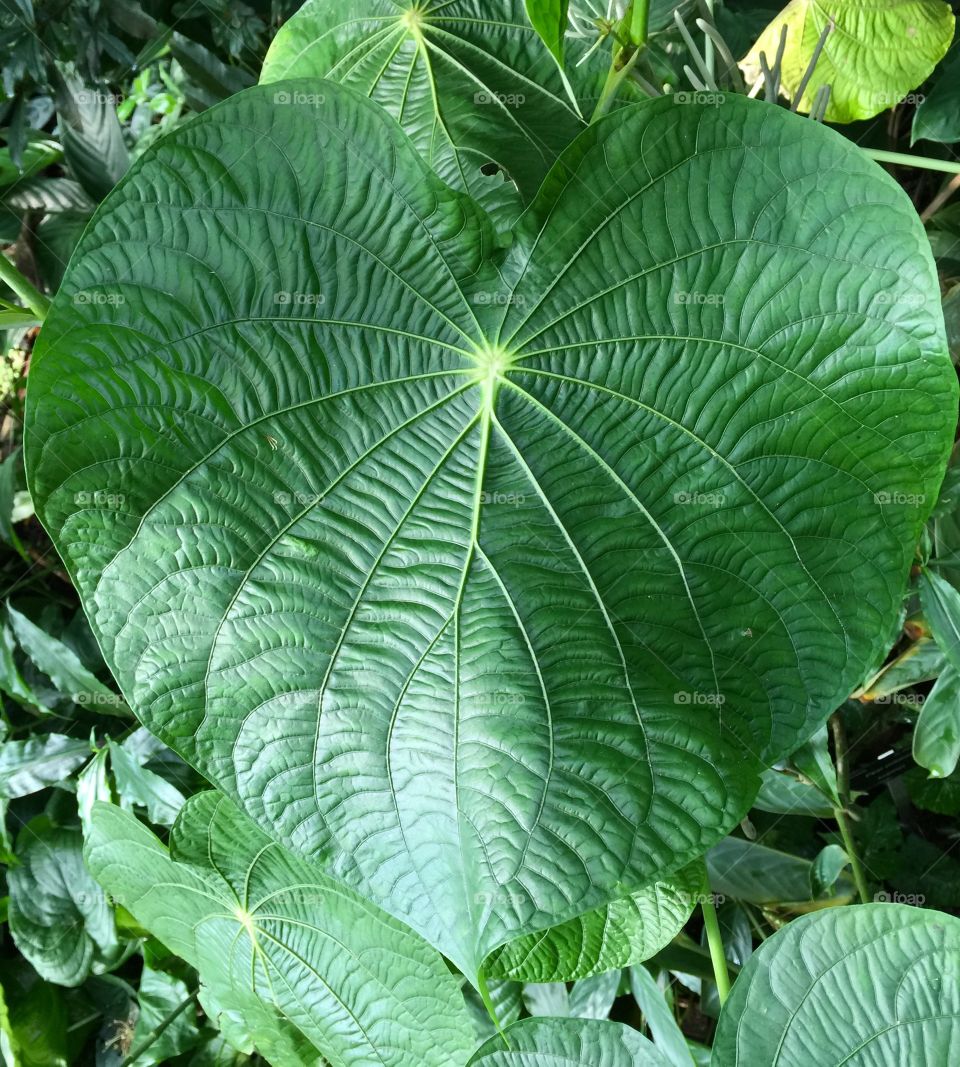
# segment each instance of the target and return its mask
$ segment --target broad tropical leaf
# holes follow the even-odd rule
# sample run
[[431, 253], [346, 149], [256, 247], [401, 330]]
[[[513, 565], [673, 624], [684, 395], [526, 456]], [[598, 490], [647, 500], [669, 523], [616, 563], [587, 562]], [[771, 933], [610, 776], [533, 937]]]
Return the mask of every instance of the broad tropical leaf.
[[960, 1039], [960, 919], [945, 914], [899, 905], [873, 904], [834, 909], [795, 920], [762, 944], [743, 968], [723, 1009], [713, 1047], [714, 1067], [834, 1067], [841, 1064], [863, 1067], [888, 1067], [892, 1064], [945, 1064], [953, 1062]]
[[469, 1061], [468, 1067], [670, 1067], [670, 1062], [640, 1033], [620, 1023], [599, 1020], [552, 1018], [524, 1019], [508, 1027], [499, 1035], [484, 1043]]
[[818, 89], [827, 84], [832, 89], [825, 119], [843, 123], [868, 118], [895, 105], [927, 79], [949, 47], [953, 37], [955, 20], [949, 4], [939, 0], [792, 0], [767, 27], [740, 65], [750, 81], [761, 77], [760, 52], [765, 52], [768, 63], [772, 65], [776, 56], [783, 27], [787, 26], [787, 39], [781, 68], [783, 92], [794, 98], [825, 27], [833, 25], [802, 98], [800, 110], [809, 112]]
[[[466, 1060], [473, 1033], [458, 984], [438, 954], [394, 920], [270, 841], [226, 800], [211, 792], [190, 798], [173, 830], [172, 856], [135, 817], [111, 805], [95, 805], [86, 855], [92, 873], [146, 928], [195, 967], [220, 1009], [247, 1016], [250, 1001], [259, 999], [282, 1017], [274, 1033], [267, 1034], [269, 1047], [289, 1047], [291, 1023], [330, 1061], [344, 1065], [392, 1065], [396, 1067], [446, 1067]], [[260, 1010], [248, 1020], [255, 1033], [270, 1025]]]
[[888, 176], [832, 131], [764, 104], [732, 97], [719, 108], [660, 99], [611, 114], [573, 142], [502, 250], [478, 206], [438, 181], [390, 117], [357, 93], [326, 81], [322, 103], [274, 104], [275, 93], [316, 93], [317, 81], [255, 87], [200, 115], [143, 156], [85, 233], [33, 355], [28, 394], [27, 468], [34, 501], [79, 587], [108, 662], [141, 720], [289, 846], [316, 858], [425, 936], [474, 978], [484, 958], [511, 939], [561, 923], [668, 877], [719, 839], [747, 812], [763, 765], [795, 750], [875, 664], [898, 611], [918, 531], [935, 497], [953, 432], [957, 384], [945, 347], [932, 258], [910, 202]]
[[113, 913], [104, 893], [84, 867], [82, 854], [83, 838], [78, 830], [54, 827], [43, 816], [30, 822], [19, 833], [16, 850], [18, 863], [6, 871], [10, 894], [9, 915], [10, 931], [19, 950], [43, 978], [60, 985], [77, 986], [93, 972], [101, 972], [118, 962], [122, 952], [116, 933]]
[[599, 909], [595, 909], [549, 930], [525, 936], [505, 945], [485, 964], [484, 971], [494, 977], [526, 982], [548, 983], [572, 981], [640, 962], [651, 957], [673, 939], [690, 917], [702, 886], [702, 865], [694, 864], [680, 872], [673, 881], [654, 885]]
[[[307, 77], [328, 78], [355, 88], [382, 105], [401, 124], [423, 156], [447, 183], [472, 194], [486, 209], [505, 219], [515, 217], [521, 205], [530, 202], [557, 156], [582, 129], [601, 90], [609, 60], [595, 53], [580, 66], [586, 47], [576, 40], [570, 42], [567, 69], [581, 109], [579, 114], [557, 64], [561, 38], [555, 32], [552, 56], [529, 20], [523, 0], [437, 0], [405, 8], [390, 0], [365, 0], [345, 6], [340, 0], [309, 0], [279, 31], [264, 61], [261, 82]], [[558, 31], [567, 6], [553, 1], [534, 4]], [[316, 88], [300, 90], [308, 98], [323, 94]], [[277, 99], [294, 101], [284, 89], [278, 89]]]

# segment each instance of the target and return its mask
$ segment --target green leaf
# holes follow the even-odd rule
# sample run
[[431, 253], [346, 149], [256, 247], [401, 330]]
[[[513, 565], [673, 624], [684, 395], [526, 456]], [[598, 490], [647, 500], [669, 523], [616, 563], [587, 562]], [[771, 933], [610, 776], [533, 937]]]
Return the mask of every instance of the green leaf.
[[536, 1017], [566, 1017], [570, 1015], [569, 994], [565, 983], [528, 983], [523, 986], [522, 995], [524, 1006], [530, 1015]]
[[20, 182], [3, 196], [3, 202], [6, 206], [20, 210], [38, 210], [52, 213], [73, 210], [91, 213], [96, 205], [79, 183], [67, 178], [52, 178], [44, 176]]
[[71, 75], [63, 77], [58, 98], [58, 116], [65, 160], [72, 176], [95, 203], [101, 201], [125, 173], [129, 165], [129, 156], [117, 116], [115, 100], [110, 93], [94, 86], [87, 86]]
[[753, 807], [762, 811], [780, 814], [805, 815], [826, 818], [832, 817], [834, 806], [823, 794], [820, 790], [808, 783], [797, 778], [796, 774], [780, 769], [771, 769], [763, 772], [761, 789], [754, 802]]
[[781, 1067], [808, 1067], [812, 1064], [950, 1064], [960, 1041], [960, 920], [950, 915], [899, 905], [871, 904], [829, 910], [795, 920], [763, 943], [744, 967], [722, 1012], [713, 1047], [713, 1067], [756, 1067], [776, 1063]]
[[126, 717], [127, 712], [122, 699], [94, 676], [82, 663], [76, 653], [62, 642], [38, 626], [25, 616], [8, 604], [7, 611], [11, 628], [24, 651], [38, 669], [49, 677], [58, 691], [81, 705], [85, 705], [102, 714]]
[[867, 118], [893, 107], [928, 78], [951, 44], [955, 20], [949, 4], [939, 0], [903, 0], [894, 4], [887, 0], [792, 0], [766, 28], [740, 65], [749, 83], [761, 76], [759, 54], [764, 51], [771, 66], [776, 56], [783, 27], [787, 27], [787, 39], [781, 69], [781, 90], [794, 99], [824, 28], [833, 25], [801, 101], [800, 111], [809, 112], [818, 89], [826, 84], [832, 88], [825, 117], [828, 121], [845, 123]]
[[608, 1021], [541, 1018], [532, 1018], [515, 1023], [481, 1046], [469, 1061], [468, 1067], [566, 1067], [669, 1067], [669, 1063], [648, 1040], [636, 1031], [622, 1024]]
[[569, 1012], [572, 1017], [591, 1019], [606, 1019], [610, 1012], [619, 991], [621, 976], [620, 969], [598, 974], [574, 982], [569, 994]]
[[960, 140], [960, 44], [953, 47], [938, 68], [930, 85], [914, 113], [911, 134], [911, 144], [923, 139], [945, 143], [954, 143]]
[[697, 893], [701, 890], [702, 867], [696, 864], [682, 870], [674, 881], [656, 884], [650, 888], [586, 913], [558, 926], [510, 942], [497, 951], [484, 965], [485, 972], [492, 977], [527, 982], [565, 982], [627, 966], [648, 959], [670, 942], [683, 927], [695, 907]]
[[[145, 965], [138, 986], [137, 1000], [139, 1012], [130, 1045], [134, 1050], [186, 1000], [190, 992], [185, 982], [164, 972]], [[194, 1006], [192, 1004], [176, 1016], [144, 1053], [131, 1062], [136, 1067], [145, 1067], [166, 1062], [194, 1047], [200, 1038]]]
[[914, 761], [929, 771], [932, 778], [944, 778], [952, 774], [960, 757], [960, 671], [951, 665], [946, 668], [925, 698], [914, 730], [912, 748]]
[[0, 1050], [6, 1061], [6, 1067], [68, 1067], [68, 1018], [62, 990], [56, 986], [41, 980], [33, 972], [16, 979], [13, 966], [5, 969], [2, 996], [7, 1002], [6, 1021], [0, 1020]]
[[952, 441], [958, 383], [945, 349], [933, 262], [910, 200], [853, 145], [819, 124], [732, 94], [719, 108], [661, 98], [607, 115], [571, 145], [502, 250], [478, 207], [437, 180], [393, 121], [366, 98], [327, 81], [322, 104], [274, 104], [274, 95], [317, 92], [317, 82], [255, 87], [194, 118], [143, 156], [85, 233], [33, 353], [27, 402], [27, 476], [38, 512], [75, 580], [110, 668], [143, 722], [285, 844], [314, 858], [424, 936], [474, 979], [487, 955], [514, 938], [556, 925], [671, 876], [737, 825], [759, 789], [759, 768], [793, 752], [875, 665], [901, 604], [906, 575]]
[[569, 0], [525, 0], [525, 8], [528, 19], [562, 69], [564, 58], [564, 40], [567, 28]]
[[815, 900], [811, 888], [814, 882], [813, 864], [809, 860], [738, 838], [728, 837], [712, 848], [706, 856], [710, 885], [721, 896], [761, 906], [773, 906], [797, 913], [832, 904], [840, 904], [852, 899], [856, 888], [848, 877], [840, 876], [835, 893], [827, 900]]
[[121, 956], [112, 911], [104, 893], [84, 866], [82, 853], [83, 839], [79, 830], [54, 827], [43, 817], [27, 824], [18, 836], [16, 851], [18, 863], [7, 871], [10, 896], [9, 927], [18, 949], [42, 977], [59, 985], [77, 986], [91, 974], [109, 969]]
[[109, 745], [110, 753], [110, 762], [114, 777], [121, 807], [131, 812], [135, 806], [145, 807], [150, 822], [159, 825], [172, 826], [185, 801], [183, 794], [164, 778], [144, 766], [145, 759], [138, 759], [129, 751], [126, 743], [120, 744], [111, 741]]
[[[561, 32], [567, 5], [559, 0], [529, 0], [545, 16], [533, 24], [549, 33], [552, 56], [528, 20], [523, 0], [449, 0], [432, 10], [412, 6], [404, 10], [390, 0], [363, 0], [345, 7], [336, 0], [309, 0], [278, 32], [264, 62], [261, 83], [304, 77], [328, 78], [355, 88], [383, 106], [401, 124], [427, 162], [451, 186], [468, 192], [499, 218], [511, 219], [532, 199], [551, 164], [585, 124], [581, 114], [590, 114], [602, 87], [609, 61], [596, 53], [581, 64], [586, 48], [578, 41], [569, 41], [569, 76], [581, 113], [572, 104], [559, 67]], [[298, 90], [309, 100], [324, 93], [320, 85]], [[287, 89], [277, 89], [278, 100], [296, 102]]]
[[676, 1067], [691, 1067], [693, 1060], [685, 1038], [674, 1017], [672, 1007], [668, 1004], [663, 991], [646, 967], [639, 965], [630, 968], [630, 985], [633, 996], [644, 1017], [644, 1022], [651, 1032], [654, 1044], [667, 1062]]
[[835, 844], [831, 844], [824, 847], [815, 858], [811, 870], [811, 880], [810, 885], [811, 895], [815, 899], [832, 893], [844, 868], [850, 864], [850, 858], [841, 846]]
[[936, 643], [946, 657], [948, 662], [956, 671], [960, 671], [960, 593], [948, 582], [935, 572], [925, 568], [920, 576], [919, 589], [922, 608]]
[[[326, 1058], [343, 1065], [375, 1063], [408, 1067], [445, 1067], [465, 1059], [473, 1033], [457, 983], [437, 954], [399, 923], [268, 840], [224, 799], [210, 792], [190, 799], [172, 833], [173, 859], [155, 837], [131, 815], [109, 805], [95, 806], [86, 859], [95, 876], [148, 930], [195, 967], [222, 1011], [237, 1013], [254, 1035], [266, 1029], [271, 1042], [289, 1048], [289, 1024], [294, 1025]], [[263, 1009], [250, 1016], [250, 1002], [259, 999], [287, 1021], [273, 1036]]]
[[0, 617], [0, 690], [18, 703], [41, 715], [48, 715], [51, 711], [43, 703], [41, 699], [32, 689], [23, 677], [16, 660], [17, 643], [13, 632], [4, 618]]
[[22, 741], [8, 741], [0, 743], [0, 797], [10, 799], [31, 794], [65, 779], [91, 756], [91, 749], [87, 742], [59, 734], [51, 733], [28, 738]]
[[791, 762], [804, 777], [809, 781], [826, 797], [830, 800], [834, 807], [842, 807], [838, 791], [836, 771], [829, 752], [827, 728], [824, 724], [813, 736], [791, 755]]

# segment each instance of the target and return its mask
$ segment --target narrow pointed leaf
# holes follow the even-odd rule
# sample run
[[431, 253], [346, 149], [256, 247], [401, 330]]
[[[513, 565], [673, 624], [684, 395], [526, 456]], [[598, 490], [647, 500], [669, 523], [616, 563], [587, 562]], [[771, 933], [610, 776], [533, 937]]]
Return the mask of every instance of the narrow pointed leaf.
[[713, 1049], [713, 1067], [808, 1067], [812, 1064], [856, 1064], [860, 1067], [885, 1067], [892, 1064], [945, 1064], [953, 1061], [960, 1039], [960, 921], [955, 916], [900, 905], [872, 904], [833, 909], [797, 919], [764, 942], [745, 965], [721, 1014]]
[[619, 110], [579, 135], [502, 249], [478, 206], [438, 181], [391, 118], [359, 94], [326, 81], [322, 103], [274, 104], [274, 94], [316, 92], [317, 81], [253, 88], [196, 117], [143, 156], [98, 213], [73, 259], [33, 356], [27, 402], [27, 470], [37, 510], [76, 581], [107, 660], [140, 719], [287, 845], [315, 858], [426, 937], [475, 979], [485, 957], [511, 939], [562, 923], [668, 877], [725, 835], [750, 808], [762, 766], [794, 751], [872, 668], [898, 612], [917, 536], [935, 496], [953, 436], [957, 382], [947, 355], [930, 248], [910, 202], [889, 177], [833, 131], [761, 103], [731, 96], [718, 107], [661, 99]]

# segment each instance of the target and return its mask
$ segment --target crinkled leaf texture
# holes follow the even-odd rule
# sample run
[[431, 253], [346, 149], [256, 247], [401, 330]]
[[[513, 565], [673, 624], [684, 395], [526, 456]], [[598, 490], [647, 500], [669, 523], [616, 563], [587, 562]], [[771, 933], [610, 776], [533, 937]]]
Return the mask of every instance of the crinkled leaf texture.
[[901, 905], [873, 904], [833, 909], [797, 919], [763, 943], [743, 968], [722, 1011], [713, 1049], [713, 1067], [834, 1067], [889, 1067], [893, 1065], [947, 1064], [955, 1062], [960, 1039], [960, 920], [950, 915]]
[[485, 964], [485, 972], [492, 977], [524, 982], [551, 983], [572, 981], [631, 965], [650, 958], [673, 939], [685, 925], [695, 906], [698, 892], [703, 888], [703, 869], [699, 863], [682, 870], [671, 882], [659, 883], [545, 931], [530, 934], [509, 943], [495, 953]]
[[286, 1057], [300, 1045], [289, 1032], [292, 1026], [337, 1067], [374, 1064], [384, 1067], [447, 1067], [467, 1060], [474, 1035], [458, 983], [438, 955], [410, 930], [268, 839], [224, 797], [209, 791], [189, 799], [173, 829], [171, 853], [135, 817], [112, 805], [96, 804], [85, 856], [93, 874], [149, 931], [198, 969], [217, 1011], [245, 1021], [270, 1049], [285, 1049]]
[[538, 1017], [517, 1022], [483, 1044], [469, 1061], [468, 1067], [669, 1067], [670, 1061], [643, 1035], [621, 1023], [598, 1020]]
[[[391, 0], [363, 0], [346, 5], [340, 0], [308, 0], [278, 33], [264, 61], [260, 82], [309, 77], [326, 78], [354, 87], [377, 102], [399, 121], [422, 155], [448, 184], [468, 192], [497, 217], [515, 217], [521, 205], [530, 202], [557, 156], [584, 127], [602, 87], [609, 61], [604, 53], [595, 53], [584, 60], [585, 43], [570, 39], [566, 64], [571, 85], [567, 90], [556, 62], [528, 17], [523, 0], [442, 0], [406, 9]], [[569, 97], [571, 89], [579, 101], [579, 112]], [[502, 173], [483, 173], [494, 163]], [[278, 98], [290, 97], [281, 88]]]
[[751, 82], [761, 77], [760, 52], [764, 52], [770, 66], [775, 61], [783, 28], [787, 27], [787, 38], [781, 68], [781, 87], [792, 98], [798, 90], [825, 26], [834, 24], [804, 92], [800, 109], [808, 113], [819, 88], [829, 84], [831, 92], [825, 117], [828, 121], [847, 122], [868, 118], [895, 106], [911, 91], [923, 83], [949, 49], [956, 23], [949, 4], [940, 0], [792, 0], [767, 27], [740, 65]]
[[[909, 200], [888, 176], [833, 131], [762, 103], [731, 97], [720, 108], [659, 99], [607, 115], [568, 148], [503, 251], [481, 209], [437, 179], [390, 117], [360, 94], [326, 81], [322, 103], [274, 104], [275, 86], [254, 87], [195, 118], [146, 154], [99, 210], [74, 257], [32, 359], [26, 456], [34, 501], [75, 580], [110, 667], [143, 722], [231, 796], [272, 836], [314, 858], [413, 927], [472, 976], [498, 946], [628, 895], [692, 862], [742, 818], [759, 786], [758, 768], [794, 750], [867, 673], [895, 620], [916, 537], [941, 478], [955, 420], [956, 380], [946, 352], [932, 256]], [[292, 100], [322, 83], [284, 82]]]

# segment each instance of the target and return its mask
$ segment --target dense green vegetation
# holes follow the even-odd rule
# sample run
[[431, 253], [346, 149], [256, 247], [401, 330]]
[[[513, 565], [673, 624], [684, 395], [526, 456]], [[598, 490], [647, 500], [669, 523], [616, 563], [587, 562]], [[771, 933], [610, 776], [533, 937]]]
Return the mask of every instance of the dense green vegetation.
[[960, 1040], [960, 770], [960, 485], [954, 460], [960, 345], [960, 94], [954, 12], [943, 0], [702, 3], [481, 0], [270, 3], [10, 3], [1, 5], [4, 146], [0, 151], [5, 408], [0, 489], [3, 600], [0, 639], [0, 1061], [10, 1067], [270, 1064], [415, 1067], [947, 1064]]

